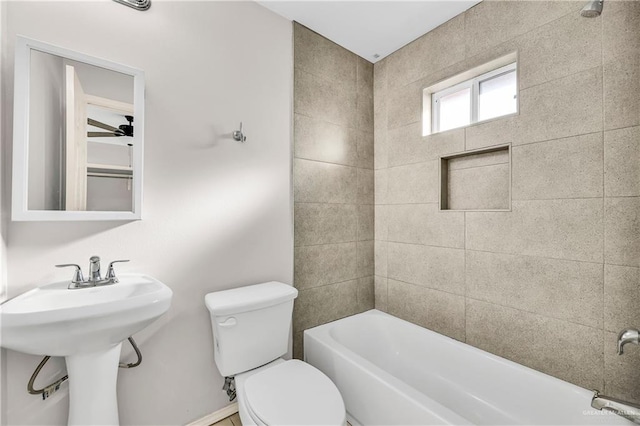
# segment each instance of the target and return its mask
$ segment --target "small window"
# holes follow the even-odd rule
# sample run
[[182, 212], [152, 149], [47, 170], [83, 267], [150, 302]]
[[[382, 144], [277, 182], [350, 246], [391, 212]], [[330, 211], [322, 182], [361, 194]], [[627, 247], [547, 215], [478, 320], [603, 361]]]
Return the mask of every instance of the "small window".
[[466, 126], [475, 123], [506, 115], [517, 113], [517, 81], [516, 62], [510, 64], [467, 80], [431, 94], [431, 126], [431, 132], [435, 133]]

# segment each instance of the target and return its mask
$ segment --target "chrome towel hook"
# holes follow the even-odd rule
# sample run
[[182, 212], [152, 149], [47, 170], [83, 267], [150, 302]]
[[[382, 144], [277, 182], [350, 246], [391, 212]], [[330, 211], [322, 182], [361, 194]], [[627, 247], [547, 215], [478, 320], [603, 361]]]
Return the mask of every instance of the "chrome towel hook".
[[243, 132], [242, 130], [243, 126], [242, 122], [240, 122], [240, 126], [239, 130], [234, 131], [232, 135], [235, 141], [244, 142], [246, 141], [246, 137]]

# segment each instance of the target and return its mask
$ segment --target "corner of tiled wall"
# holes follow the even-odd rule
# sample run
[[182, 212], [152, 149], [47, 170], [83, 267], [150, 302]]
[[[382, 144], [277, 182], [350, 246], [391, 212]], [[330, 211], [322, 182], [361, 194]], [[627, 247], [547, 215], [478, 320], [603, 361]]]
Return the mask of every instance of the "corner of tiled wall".
[[363, 59], [299, 24], [294, 22], [294, 230], [295, 234], [294, 283], [299, 292], [294, 309], [293, 329], [294, 335], [294, 357], [301, 358], [303, 354], [303, 330], [372, 308], [374, 304], [374, 238], [373, 65]]

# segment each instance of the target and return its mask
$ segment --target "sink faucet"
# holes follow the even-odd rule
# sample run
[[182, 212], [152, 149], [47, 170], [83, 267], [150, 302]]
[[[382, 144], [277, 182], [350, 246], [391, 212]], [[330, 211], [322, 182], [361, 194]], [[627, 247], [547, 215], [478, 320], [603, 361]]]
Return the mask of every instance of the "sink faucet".
[[637, 345], [640, 344], [640, 331], [636, 329], [625, 329], [620, 332], [618, 336], [617, 351], [618, 355], [623, 355], [624, 346], [629, 343], [633, 343]]
[[98, 282], [102, 281], [101, 273], [100, 268], [100, 257], [98, 256], [92, 256], [91, 258], [90, 256], [89, 273], [89, 281], [92, 282]]
[[54, 265], [57, 267], [74, 267], [75, 269], [74, 275], [68, 288], [73, 289], [85, 288], [113, 284], [118, 283], [119, 281], [115, 273], [113, 265], [116, 263], [125, 262], [129, 262], [129, 260], [116, 260], [109, 263], [108, 269], [104, 279], [101, 277], [100, 262], [100, 257], [96, 256], [92, 256], [90, 259], [89, 270], [89, 277], [85, 280], [80, 266], [76, 264], [66, 264]]

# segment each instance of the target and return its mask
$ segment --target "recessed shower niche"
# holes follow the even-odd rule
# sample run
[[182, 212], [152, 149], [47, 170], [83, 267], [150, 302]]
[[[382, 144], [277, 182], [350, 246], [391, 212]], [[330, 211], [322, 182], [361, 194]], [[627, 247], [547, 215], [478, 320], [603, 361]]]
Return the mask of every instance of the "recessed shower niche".
[[511, 207], [511, 160], [510, 145], [501, 145], [482, 149], [449, 155], [440, 158], [440, 210], [447, 211], [509, 211]]

